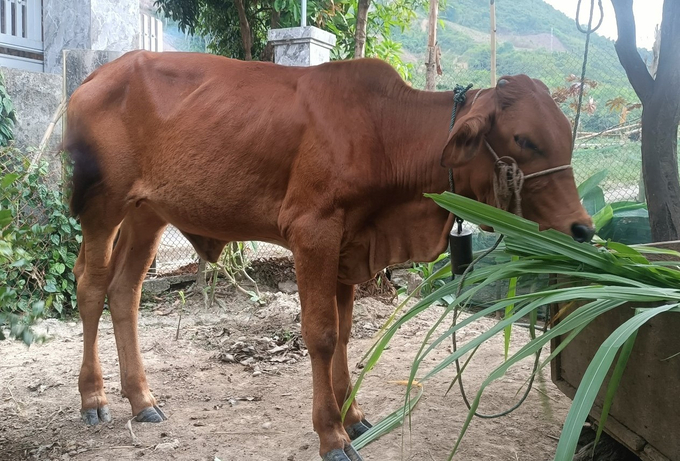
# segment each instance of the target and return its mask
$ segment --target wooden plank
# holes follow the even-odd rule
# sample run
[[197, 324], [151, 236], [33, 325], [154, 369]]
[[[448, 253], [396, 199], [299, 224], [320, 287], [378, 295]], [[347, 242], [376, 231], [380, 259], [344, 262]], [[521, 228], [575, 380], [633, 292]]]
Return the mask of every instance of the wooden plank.
[[146, 15], [144, 15], [143, 28], [143, 38], [144, 40], [143, 45], [143, 49], [148, 50], [150, 49], [150, 26], [149, 22], [150, 18]]
[[154, 51], [161, 52], [163, 51], [163, 27], [162, 22], [156, 18], [153, 19], [155, 25], [154, 29], [154, 33], [155, 41]]
[[40, 0], [27, 0], [27, 13], [28, 17], [27, 26], [28, 28], [27, 39], [38, 41], [42, 43], [42, 5]]
[[157, 19], [157, 51], [162, 52], [164, 51], [164, 42], [163, 27], [163, 23], [162, 21]]
[[23, 58], [4, 55], [0, 54], [0, 67], [5, 67], [26, 70], [36, 72], [43, 72], [43, 62], [31, 60]]
[[12, 35], [4, 34], [0, 34], [0, 44], [13, 48], [21, 50], [25, 50], [37, 52], [43, 52], [44, 47], [42, 41], [32, 40], [24, 38], [16, 37]]
[[8, 35], [12, 35], [12, 0], [2, 0], [4, 4], [4, 32]]
[[156, 23], [154, 18], [150, 16], [149, 17], [149, 37], [150, 41], [149, 48], [150, 51], [156, 51], [157, 44], [156, 41]]
[[15, 35], [19, 38], [25, 38], [25, 31], [23, 26], [24, 22], [23, 11], [24, 7], [23, 2], [24, 1], [18, 0], [15, 3]]
[[156, 18], [152, 18], [152, 26], [153, 24], [152, 30], [153, 40], [152, 51], [156, 51], [155, 52], [159, 51], [159, 36], [158, 32], [159, 26], [159, 22]]

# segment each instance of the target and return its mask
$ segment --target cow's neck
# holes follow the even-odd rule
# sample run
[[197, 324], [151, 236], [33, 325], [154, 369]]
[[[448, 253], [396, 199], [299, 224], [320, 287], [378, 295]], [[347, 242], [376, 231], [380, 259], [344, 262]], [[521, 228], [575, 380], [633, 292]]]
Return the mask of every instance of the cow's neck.
[[[384, 100], [384, 106], [380, 107], [382, 124], [382, 139], [386, 155], [393, 160], [394, 170], [392, 179], [396, 187], [413, 189], [419, 192], [442, 192], [449, 189], [448, 169], [441, 166], [441, 156], [448, 137], [453, 105], [453, 92], [429, 92], [410, 89], [398, 97]], [[466, 195], [470, 184], [454, 172], [456, 183], [456, 192]], [[457, 120], [469, 111], [469, 104], [458, 108]], [[469, 91], [469, 98], [474, 97], [475, 91]]]
[[[369, 263], [363, 272], [354, 266], [347, 273], [358, 274], [357, 279], [368, 276], [389, 265], [409, 260], [419, 262], [432, 261], [445, 250], [453, 223], [453, 216], [429, 198], [424, 197], [423, 193], [439, 193], [449, 190], [448, 169], [441, 166], [441, 156], [447, 140], [453, 105], [452, 92], [444, 93], [424, 92], [408, 89], [400, 95], [382, 99], [382, 104], [370, 105], [375, 111], [373, 120], [379, 120], [380, 139], [385, 157], [384, 168], [377, 169], [386, 176], [379, 181], [382, 195], [390, 198], [388, 203], [379, 203], [379, 211], [371, 217], [370, 226], [366, 226], [371, 234]], [[469, 195], [469, 178], [454, 171], [456, 192]], [[463, 117], [469, 109], [465, 105], [459, 109], [457, 117]]]

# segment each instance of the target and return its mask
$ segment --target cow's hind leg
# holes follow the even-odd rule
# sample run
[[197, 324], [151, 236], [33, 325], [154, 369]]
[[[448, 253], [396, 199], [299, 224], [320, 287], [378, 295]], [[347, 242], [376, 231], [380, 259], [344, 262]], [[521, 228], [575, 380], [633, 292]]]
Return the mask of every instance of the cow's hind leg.
[[[333, 386], [337, 403], [341, 409], [352, 390], [352, 386], [348, 363], [347, 347], [351, 334], [354, 297], [354, 286], [337, 283], [337, 302], [339, 330], [339, 335], [333, 359]], [[345, 428], [350, 438], [354, 440], [373, 426], [364, 419], [364, 415], [355, 399], [346, 413], [344, 422]]]
[[146, 379], [139, 346], [137, 326], [138, 310], [143, 280], [153, 260], [166, 223], [147, 206], [142, 205], [130, 212], [122, 223], [120, 236], [114, 251], [112, 262], [112, 278], [108, 288], [109, 307], [113, 323], [120, 366], [122, 394], [129, 399], [133, 414], [139, 422], [159, 422], [165, 419], [165, 415], [156, 404], [156, 400], [150, 392]]
[[[308, 349], [312, 367], [313, 391], [313, 426], [320, 439], [320, 454], [324, 461], [361, 461], [361, 457], [351, 445], [350, 439], [343, 426], [339, 407], [333, 389], [332, 364], [338, 338], [338, 313], [336, 297], [337, 273], [341, 232], [337, 226], [330, 222], [322, 222], [312, 219], [309, 227], [298, 229], [299, 233], [293, 233], [290, 239], [294, 255], [301, 303], [301, 312], [302, 334]], [[323, 241], [310, 240], [310, 235], [323, 235]]]
[[117, 225], [105, 220], [97, 212], [95, 207], [81, 216], [83, 239], [80, 251], [74, 269], [77, 282], [77, 295], [78, 307], [83, 326], [83, 358], [79, 378], [79, 390], [81, 397], [81, 415], [84, 422], [89, 425], [112, 421], [106, 396], [104, 391], [101, 367], [98, 355], [98, 326], [105, 302], [106, 289], [110, 279], [110, 265], [113, 242], [116, 233]]

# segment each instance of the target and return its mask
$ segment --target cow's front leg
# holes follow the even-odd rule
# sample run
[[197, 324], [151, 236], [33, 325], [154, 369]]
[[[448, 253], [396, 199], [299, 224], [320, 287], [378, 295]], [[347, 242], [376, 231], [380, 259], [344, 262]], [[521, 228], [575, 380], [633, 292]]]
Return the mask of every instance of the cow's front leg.
[[[295, 261], [301, 304], [302, 334], [311, 358], [313, 385], [313, 426], [320, 439], [320, 454], [324, 461], [361, 461], [361, 458], [351, 445], [350, 439], [343, 426], [340, 411], [333, 389], [332, 362], [338, 340], [338, 317], [336, 297], [336, 289], [341, 230], [340, 226], [325, 225], [314, 222], [314, 228], [299, 229], [290, 239]], [[323, 236], [317, 239], [309, 237]]]
[[[355, 287], [337, 282], [337, 303], [339, 326], [339, 338], [333, 358], [333, 385], [337, 403], [341, 408], [352, 391], [352, 386], [348, 363], [348, 357], [347, 348], [351, 333], [353, 318], [352, 319]], [[355, 399], [346, 413], [344, 423], [346, 430], [352, 441], [373, 427], [364, 418], [363, 412]]]

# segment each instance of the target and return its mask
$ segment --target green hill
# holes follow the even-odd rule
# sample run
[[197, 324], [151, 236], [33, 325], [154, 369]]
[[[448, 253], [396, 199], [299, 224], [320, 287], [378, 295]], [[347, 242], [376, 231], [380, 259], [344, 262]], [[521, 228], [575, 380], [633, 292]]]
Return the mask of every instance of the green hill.
[[[524, 73], [542, 80], [553, 90], [568, 85], [567, 79], [571, 74], [580, 76], [585, 40], [585, 35], [578, 31], [574, 20], [541, 0], [496, 0], [497, 33], [497, 75]], [[438, 28], [438, 42], [441, 49], [443, 74], [438, 81], [438, 90], [451, 89], [457, 83], [473, 83], [477, 87], [488, 87], [490, 83], [489, 4], [484, 0], [449, 0], [440, 13], [440, 24]], [[583, 129], [597, 131], [618, 123], [619, 114], [610, 112], [605, 106], [606, 102], [620, 97], [630, 103], [638, 101], [618, 60], [613, 41], [593, 33], [590, 44], [587, 77], [598, 84], [590, 90], [588, 96], [593, 98], [594, 113], [583, 116]], [[417, 20], [404, 32], [395, 32], [395, 40], [402, 43], [405, 59], [414, 63], [413, 82], [416, 87], [424, 87], [424, 63], [426, 59], [427, 33], [426, 12], [419, 12]], [[651, 60], [651, 52], [641, 49], [644, 58]], [[567, 103], [564, 108], [566, 112], [570, 111]]]

